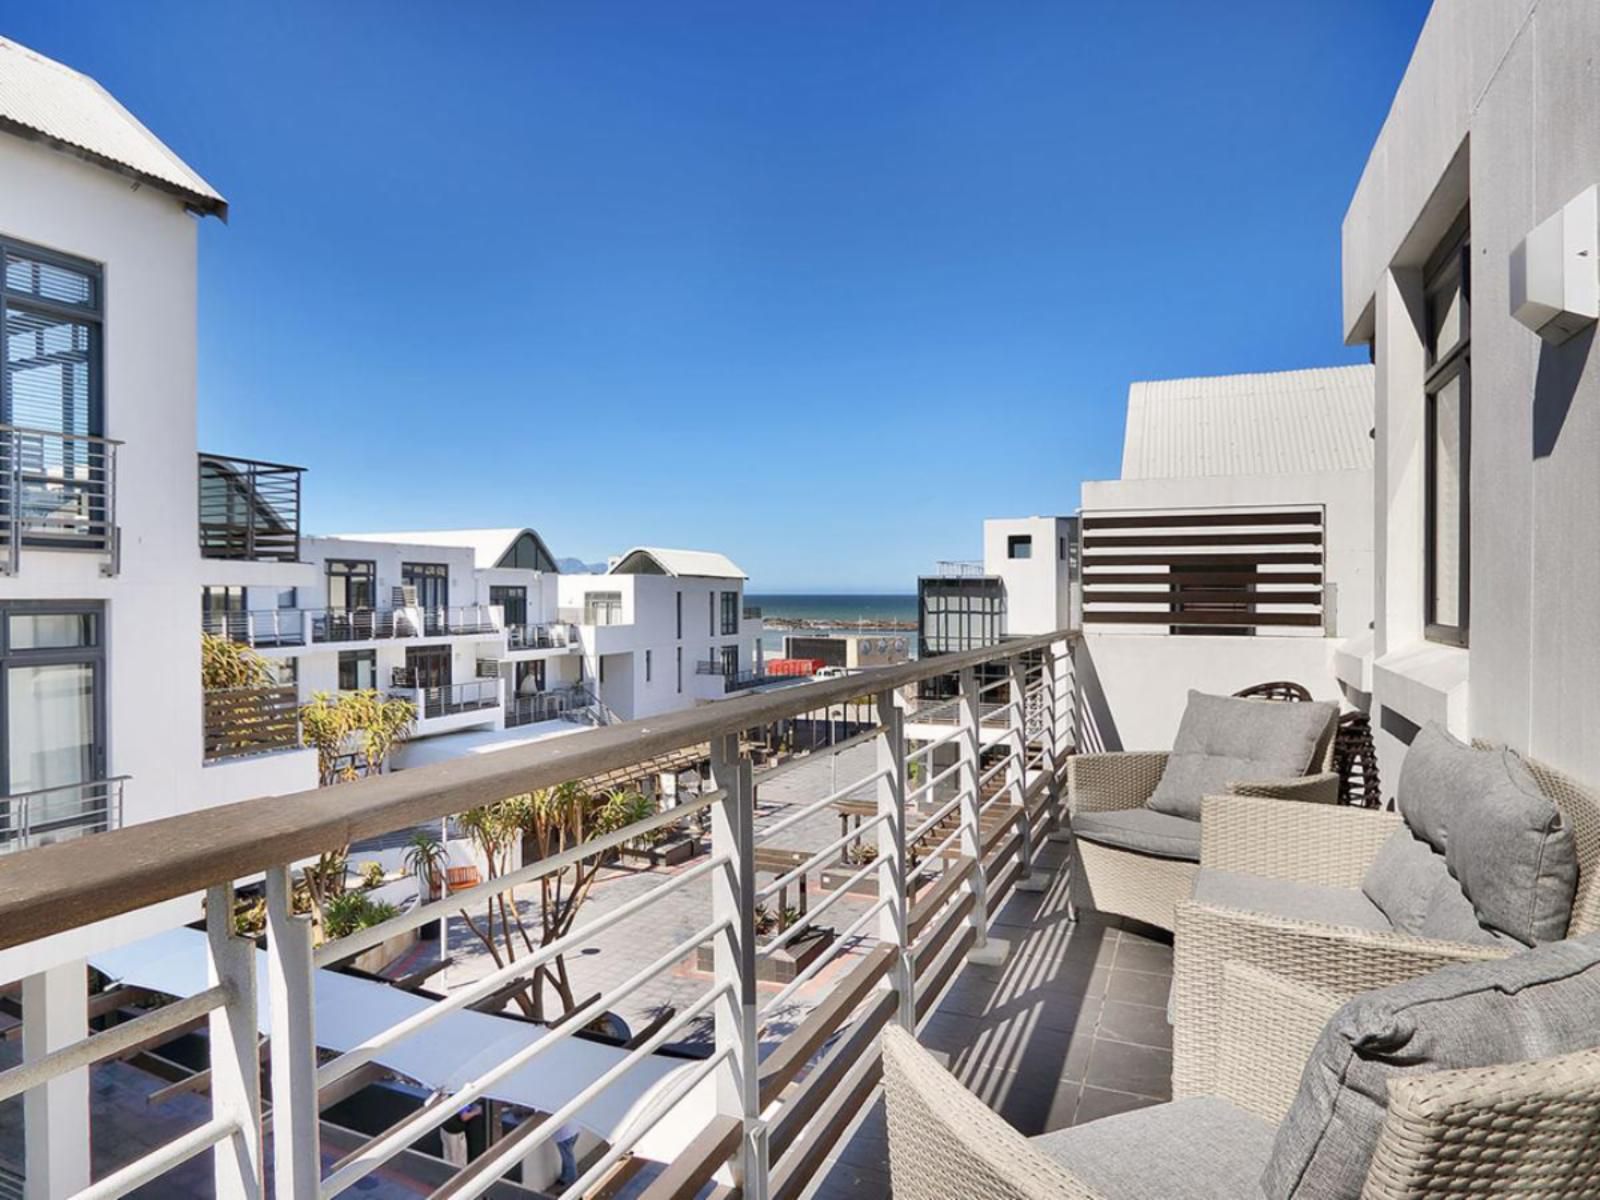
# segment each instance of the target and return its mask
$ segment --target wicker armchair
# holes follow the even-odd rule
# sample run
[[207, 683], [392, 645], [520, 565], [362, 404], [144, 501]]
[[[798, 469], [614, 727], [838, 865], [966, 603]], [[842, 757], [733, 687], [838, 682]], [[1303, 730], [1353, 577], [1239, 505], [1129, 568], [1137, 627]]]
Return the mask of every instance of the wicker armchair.
[[[1270, 1150], [1275, 1125], [1222, 1096], [1153, 1106], [1028, 1140], [962, 1087], [907, 1033], [892, 1025], [882, 1035], [890, 1173], [895, 1200], [946, 1200], [954, 1196], [1009, 1200], [1228, 1200], [1262, 1194], [1257, 1180]], [[1600, 1156], [1591, 1152], [1600, 1120], [1600, 1051], [1588, 1050], [1556, 1058], [1494, 1067], [1422, 1073], [1393, 1081], [1377, 1146], [1367, 1171], [1362, 1200], [1417, 1200], [1421, 1197], [1591, 1196], [1600, 1188]], [[1282, 1074], [1287, 1062], [1265, 1062], [1260, 1038], [1239, 1029], [1234, 1046], [1254, 1067]], [[1202, 1145], [1209, 1124], [1240, 1150]]]
[[[1227, 994], [1224, 971], [1227, 962], [1257, 965], [1337, 1005], [1362, 992], [1399, 983], [1452, 963], [1503, 957], [1521, 947], [1443, 942], [1396, 932], [1380, 932], [1207, 905], [1185, 898], [1177, 905], [1174, 962], [1174, 1096], [1211, 1094], [1229, 1065], [1220, 1047], [1223, 1028], [1242, 1021], [1259, 1029], [1270, 1013], [1248, 994]], [[1246, 797], [1214, 797], [1203, 801], [1201, 864], [1205, 869], [1356, 890], [1384, 841], [1403, 824], [1400, 814], [1339, 806], [1280, 805]], [[1574, 828], [1579, 875], [1569, 936], [1600, 931], [1600, 795], [1534, 760], [1525, 760], [1545, 793], [1555, 801]], [[1287, 1033], [1302, 1064], [1309, 1055], [1316, 1029]], [[1281, 1084], [1259, 1079], [1256, 1085], [1286, 1102]], [[1252, 1109], [1273, 1116], [1272, 1104], [1261, 1101]]]
[[[1074, 910], [1085, 907], [1129, 918], [1170, 931], [1175, 928], [1175, 906], [1190, 895], [1200, 862], [1150, 854], [1075, 838], [1075, 864], [1071, 876], [1070, 900]], [[1080, 754], [1067, 759], [1068, 812], [1071, 816], [1139, 808], [1146, 805], [1160, 780], [1168, 757], [1165, 751]], [[1302, 778], [1234, 784], [1233, 793], [1274, 800], [1296, 800], [1318, 805], [1333, 805], [1339, 797], [1339, 776], [1333, 769], [1334, 729], [1331, 725], [1315, 757], [1322, 771]]]

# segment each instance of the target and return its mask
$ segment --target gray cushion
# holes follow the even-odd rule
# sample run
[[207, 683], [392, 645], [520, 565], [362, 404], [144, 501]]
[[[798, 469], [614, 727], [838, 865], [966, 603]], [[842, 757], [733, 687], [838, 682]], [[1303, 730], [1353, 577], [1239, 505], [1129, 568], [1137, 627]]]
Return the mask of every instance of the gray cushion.
[[1205, 1097], [1151, 1106], [1104, 1118], [1030, 1139], [1033, 1145], [1060, 1163], [1104, 1200], [1234, 1200], [1259, 1195], [1259, 1179], [1272, 1147], [1273, 1131], [1269, 1124], [1219, 1098]]
[[1358, 889], [1346, 889], [1209, 869], [1203, 869], [1196, 878], [1194, 899], [1203, 904], [1264, 914], [1289, 919], [1310, 921], [1377, 932], [1389, 932], [1392, 926], [1381, 910]]
[[1074, 836], [1096, 843], [1163, 857], [1198, 862], [1200, 858], [1200, 822], [1142, 808], [1107, 812], [1093, 812], [1074, 815], [1071, 823]]
[[1272, 1155], [1260, 1182], [1267, 1195], [1295, 1200], [1329, 1200], [1359, 1196], [1384, 1118], [1389, 1084], [1397, 1076], [1533, 1060], [1570, 1053], [1600, 1044], [1600, 935], [1587, 935], [1495, 960], [1448, 967], [1396, 986], [1363, 994], [1342, 1007], [1323, 1032], [1304, 1071], [1295, 1100], [1276, 1136]]
[[1413, 831], [1442, 854], [1481, 922], [1528, 945], [1564, 938], [1569, 924], [1578, 872], [1573, 831], [1554, 802], [1543, 794], [1527, 766], [1509, 749], [1481, 750], [1460, 743], [1432, 723], [1419, 732], [1406, 754], [1398, 790], [1399, 809]]
[[1459, 883], [1450, 872], [1445, 857], [1404, 827], [1395, 831], [1382, 846], [1363, 879], [1362, 890], [1398, 932], [1431, 939], [1482, 944], [1512, 943], [1511, 939], [1482, 925]]
[[1173, 748], [1148, 806], [1155, 811], [1198, 820], [1203, 796], [1226, 794], [1231, 783], [1294, 778], [1308, 773], [1315, 750], [1338, 713], [1338, 705], [1329, 702], [1291, 703], [1213, 696], [1191, 690]]

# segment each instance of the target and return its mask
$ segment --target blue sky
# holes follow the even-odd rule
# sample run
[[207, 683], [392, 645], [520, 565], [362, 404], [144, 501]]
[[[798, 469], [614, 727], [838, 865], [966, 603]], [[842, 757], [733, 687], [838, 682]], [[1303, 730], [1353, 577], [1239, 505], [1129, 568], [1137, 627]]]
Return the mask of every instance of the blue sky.
[[201, 228], [200, 431], [203, 448], [307, 465], [308, 527], [314, 531], [533, 524], [559, 554], [593, 559], [638, 543], [723, 549], [746, 568], [755, 591], [907, 591], [936, 558], [978, 557], [982, 517], [1073, 511], [1081, 479], [1115, 477], [1130, 380], [1360, 361], [1340, 344], [1338, 224], [1427, 10], [1425, 0], [905, 4], [201, 4], [80, 1], [4, 8], [0, 32], [94, 75], [230, 199], [233, 219]]

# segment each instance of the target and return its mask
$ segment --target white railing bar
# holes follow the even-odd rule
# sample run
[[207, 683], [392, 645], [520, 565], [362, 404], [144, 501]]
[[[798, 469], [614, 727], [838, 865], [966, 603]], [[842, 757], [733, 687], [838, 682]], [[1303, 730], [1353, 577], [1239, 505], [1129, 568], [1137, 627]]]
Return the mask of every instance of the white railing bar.
[[364, 950], [380, 944], [392, 937], [439, 919], [442, 909], [459, 909], [508, 891], [520, 885], [567, 868], [623, 844], [657, 828], [672, 824], [720, 800], [723, 794], [720, 790], [689, 798], [650, 817], [609, 834], [587, 840], [558, 854], [541, 859], [508, 873], [415, 907], [394, 917], [316, 948], [314, 964], [319, 967], [341, 961]]
[[906, 718], [908, 722], [914, 722], [920, 719], [927, 719], [933, 714], [954, 706], [959, 703], [960, 697], [955, 697], [925, 706], [907, 714]]
[[944, 804], [912, 831], [908, 833], [906, 838], [908, 849], [912, 846], [931, 830], [952, 814], [962, 801], [963, 795], [959, 793]]
[[[728, 923], [719, 920], [680, 944], [609, 993], [581, 1006], [543, 1037], [502, 1060], [449, 1095], [449, 1101], [423, 1109], [365, 1146], [352, 1161], [323, 1180], [320, 1196], [327, 1200], [361, 1179], [421, 1137], [438, 1127], [460, 1108], [478, 1099], [501, 1079], [526, 1065], [550, 1046], [560, 1043], [587, 1023], [582, 1017], [593, 1011], [603, 1011], [683, 957], [694, 947], [726, 930]], [[622, 1070], [632, 1066], [640, 1055], [664, 1043], [694, 1016], [731, 989], [731, 985], [713, 990], [667, 1024], [653, 1036], [546, 1121], [551, 1131], [606, 1087]]]
[[1013, 748], [1006, 753], [1003, 757], [986, 771], [980, 775], [978, 783], [980, 789], [992, 779], [1001, 771], [1013, 766], [1019, 757], [1017, 751]]
[[764, 1005], [760, 1009], [761, 1016], [765, 1017], [777, 1010], [802, 986], [809, 981], [848, 948], [851, 939], [859, 935], [864, 927], [891, 904], [890, 898], [884, 897], [874, 903], [833, 942], [830, 946]]
[[[756, 845], [760, 845], [783, 830], [862, 789], [873, 784], [890, 773], [887, 767], [873, 772], [853, 783], [840, 788], [816, 801], [809, 802], [801, 808], [755, 834], [754, 839]], [[758, 787], [764, 780], [756, 778], [755, 783]]]
[[879, 814], [863, 822], [827, 844], [790, 871], [755, 892], [756, 901], [761, 901], [793, 883], [809, 871], [823, 864], [837, 851], [889, 819], [889, 814]]
[[[959, 758], [957, 761], [929, 779], [928, 781], [909, 791], [906, 796], [906, 803], [911, 803], [946, 779], [963, 765]], [[964, 728], [959, 732], [966, 733]]]
[[11, 1098], [69, 1071], [88, 1066], [116, 1054], [150, 1038], [169, 1032], [228, 1003], [232, 997], [232, 990], [227, 984], [217, 984], [192, 996], [180, 999], [132, 1020], [120, 1023], [103, 1032], [79, 1040], [31, 1062], [22, 1063], [0, 1073], [0, 1102]]
[[917, 867], [909, 871], [907, 877], [908, 882], [924, 875], [934, 866], [942, 864], [942, 857], [948, 850], [953, 842], [958, 840], [963, 832], [963, 828], [959, 825], [930, 852]]
[[925, 743], [920, 747], [909, 752], [906, 756], [906, 762], [908, 763], [961, 736], [965, 731], [958, 726], [955, 730], [931, 741]]
[[[572, 1115], [638, 1062], [641, 1057], [652, 1052], [676, 1034], [688, 1018], [696, 1016], [712, 1003], [733, 990], [730, 985], [712, 991], [700, 999], [692, 1009], [676, 1019], [603, 1075], [566, 1105], [543, 1120], [538, 1129], [528, 1138], [497, 1157], [493, 1146], [474, 1163], [488, 1162], [480, 1175], [460, 1191], [452, 1194], [453, 1200], [474, 1200], [490, 1190], [517, 1161], [556, 1133]], [[651, 1123], [683, 1098], [674, 1090], [671, 1100], [660, 1108]], [[719, 1065], [725, 1055], [733, 1053], [731, 1047], [719, 1052], [706, 1061]], [[704, 1067], [702, 1062], [686, 1073], [696, 1074]], [[563, 1196], [575, 1194], [570, 1188]]]
[[524, 975], [655, 902], [663, 896], [728, 864], [730, 857], [724, 853], [672, 877], [666, 882], [602, 915], [526, 956], [508, 963], [462, 989], [449, 994], [321, 1066], [317, 1074], [317, 1087], [324, 1088], [380, 1055], [384, 1049], [409, 1036], [450, 1012], [458, 1010], [494, 992], [502, 985]]
[[73, 1195], [71, 1200], [116, 1200], [234, 1135], [239, 1129], [238, 1122], [230, 1118], [218, 1117], [159, 1147]]
[[977, 689], [977, 695], [981, 697], [1002, 687], [1009, 687], [1011, 680], [1008, 678], [1003, 678], [992, 682]]
[[[558, 1196], [556, 1200], [574, 1200], [587, 1195], [589, 1190], [619, 1161], [670, 1111], [732, 1054], [734, 1048], [728, 1045], [689, 1071], [671, 1088], [666, 1096], [660, 1097], [656, 1108], [630, 1131], [630, 1135], [625, 1141], [614, 1146], [570, 1186]], [[483, 1192], [475, 1190], [464, 1195], [460, 1200], [471, 1200]]]
[[875, 859], [866, 863], [851, 875], [844, 883], [825, 894], [817, 903], [810, 905], [802, 917], [763, 946], [757, 946], [757, 958], [767, 956], [785, 946], [833, 904], [844, 896], [869, 873], [880, 869], [881, 863]]

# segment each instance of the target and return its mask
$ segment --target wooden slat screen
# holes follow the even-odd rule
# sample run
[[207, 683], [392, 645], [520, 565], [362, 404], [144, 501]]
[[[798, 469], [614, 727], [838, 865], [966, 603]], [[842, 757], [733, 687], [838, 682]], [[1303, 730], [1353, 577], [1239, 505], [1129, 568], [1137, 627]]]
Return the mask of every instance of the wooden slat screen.
[[1226, 633], [1260, 629], [1321, 628], [1323, 624], [1324, 513], [1321, 505], [1281, 509], [1179, 510], [1160, 512], [1084, 512], [1081, 519], [1084, 625], [1159, 626], [1178, 634]]
[[299, 708], [296, 688], [292, 685], [210, 691], [204, 694], [204, 758], [206, 762], [299, 747], [300, 743]]

